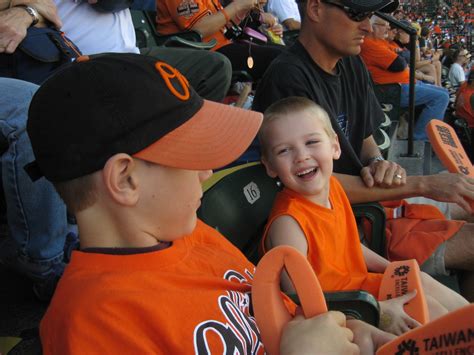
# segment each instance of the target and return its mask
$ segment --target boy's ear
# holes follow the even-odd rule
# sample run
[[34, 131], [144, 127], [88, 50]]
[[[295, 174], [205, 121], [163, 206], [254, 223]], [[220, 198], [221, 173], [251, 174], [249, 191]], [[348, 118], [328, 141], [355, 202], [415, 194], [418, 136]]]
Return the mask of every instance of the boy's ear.
[[273, 178], [275, 178], [277, 177], [277, 173], [272, 169], [271, 164], [265, 156], [265, 155], [262, 154], [261, 159], [261, 161], [265, 167], [267, 175]]
[[129, 154], [119, 153], [108, 159], [102, 171], [102, 176], [104, 184], [110, 197], [117, 203], [127, 206], [133, 206], [138, 202], [139, 196], [138, 181], [136, 173], [136, 162]]
[[340, 146], [337, 134], [334, 139], [333, 146], [333, 158], [334, 160], [338, 160], [340, 157], [342, 152]]

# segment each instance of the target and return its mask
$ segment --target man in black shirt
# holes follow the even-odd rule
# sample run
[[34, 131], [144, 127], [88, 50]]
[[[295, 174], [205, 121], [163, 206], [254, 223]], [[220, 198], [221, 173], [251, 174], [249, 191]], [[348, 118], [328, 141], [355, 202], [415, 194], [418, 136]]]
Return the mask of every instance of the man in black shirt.
[[[254, 109], [262, 112], [272, 103], [289, 96], [302, 96], [310, 98], [327, 110], [339, 139], [342, 151], [341, 159], [335, 162], [334, 171], [352, 203], [401, 199], [414, 196], [424, 196], [435, 200], [456, 203], [470, 213], [474, 213], [467, 200], [474, 200], [474, 179], [458, 174], [441, 174], [426, 176], [406, 176], [406, 171], [395, 162], [384, 161], [372, 135], [373, 124], [378, 124], [383, 114], [376, 100], [366, 69], [358, 55], [364, 39], [372, 30], [369, 18], [374, 10], [394, 10], [386, 8], [390, 1], [376, 0], [368, 1], [346, 0], [307, 0], [299, 40], [295, 45], [272, 62], [259, 85], [254, 101]], [[474, 250], [474, 223], [463, 226], [454, 237], [447, 241], [442, 259], [447, 268], [467, 270], [472, 280], [466, 284], [468, 297], [474, 300], [474, 258], [469, 250]], [[367, 265], [372, 272], [382, 271], [379, 265]]]

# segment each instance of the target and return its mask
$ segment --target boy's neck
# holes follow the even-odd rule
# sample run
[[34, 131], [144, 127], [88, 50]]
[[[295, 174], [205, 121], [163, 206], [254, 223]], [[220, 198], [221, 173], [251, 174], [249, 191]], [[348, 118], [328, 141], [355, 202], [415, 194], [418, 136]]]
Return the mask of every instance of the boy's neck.
[[78, 225], [81, 249], [88, 248], [144, 248], [156, 246], [160, 243], [159, 238], [143, 231], [135, 220], [122, 215], [119, 217], [114, 215], [108, 214], [96, 209], [92, 209], [77, 214], [76, 218]]

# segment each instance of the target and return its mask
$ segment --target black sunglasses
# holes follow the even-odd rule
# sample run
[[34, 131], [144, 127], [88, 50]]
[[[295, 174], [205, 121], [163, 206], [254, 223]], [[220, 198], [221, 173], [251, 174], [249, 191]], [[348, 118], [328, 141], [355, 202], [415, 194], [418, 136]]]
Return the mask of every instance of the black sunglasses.
[[352, 9], [339, 3], [326, 0], [322, 0], [322, 2], [336, 7], [344, 11], [347, 16], [352, 20], [357, 22], [361, 22], [368, 18], [370, 18], [374, 13], [373, 11], [367, 12], [359, 12]]

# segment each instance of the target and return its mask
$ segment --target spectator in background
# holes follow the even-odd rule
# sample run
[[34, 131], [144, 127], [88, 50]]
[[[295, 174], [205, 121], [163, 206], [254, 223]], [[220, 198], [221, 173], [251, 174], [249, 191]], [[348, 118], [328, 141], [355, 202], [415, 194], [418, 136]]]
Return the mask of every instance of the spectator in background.
[[[390, 83], [400, 83], [402, 88], [401, 101], [401, 107], [408, 107], [409, 75], [409, 69], [404, 58], [392, 51], [387, 44], [386, 38], [388, 26], [387, 22], [377, 16], [373, 16], [371, 20], [373, 32], [368, 34], [361, 47], [361, 55], [370, 72], [375, 83], [381, 84]], [[449, 96], [446, 89], [418, 81], [415, 87], [415, 105], [424, 105], [421, 113], [416, 123], [414, 131], [414, 138], [417, 140], [428, 140], [425, 130], [425, 126], [430, 120], [435, 118], [443, 120], [446, 109], [449, 102]]]
[[453, 87], [457, 88], [463, 84], [466, 81], [465, 68], [471, 57], [471, 54], [465, 49], [459, 49], [453, 52], [453, 62], [449, 70], [448, 78], [451, 83]]
[[278, 18], [279, 22], [283, 25], [285, 30], [299, 30], [301, 26], [301, 19], [299, 11], [298, 6], [295, 0], [269, 0], [267, 6], [267, 11], [273, 14]]
[[[460, 87], [457, 93], [456, 102], [456, 116], [465, 119], [467, 123], [473, 134], [474, 134], [474, 66], [470, 71], [470, 73], [467, 82], [463, 83]], [[471, 142], [474, 144], [474, 141]]]
[[258, 0], [236, 0], [224, 7], [217, 1], [199, 1], [190, 3], [179, 0], [163, 0], [157, 2], [157, 29], [159, 33], [169, 34], [187, 30], [195, 30], [201, 33], [205, 41], [215, 39], [217, 43], [213, 50], [223, 54], [230, 60], [234, 70], [246, 70], [256, 80], [260, 79], [271, 61], [283, 51], [282, 47], [261, 45], [234, 40], [238, 37], [234, 29], [234, 24], [238, 24], [248, 16], [251, 10], [260, 11], [258, 7]]

